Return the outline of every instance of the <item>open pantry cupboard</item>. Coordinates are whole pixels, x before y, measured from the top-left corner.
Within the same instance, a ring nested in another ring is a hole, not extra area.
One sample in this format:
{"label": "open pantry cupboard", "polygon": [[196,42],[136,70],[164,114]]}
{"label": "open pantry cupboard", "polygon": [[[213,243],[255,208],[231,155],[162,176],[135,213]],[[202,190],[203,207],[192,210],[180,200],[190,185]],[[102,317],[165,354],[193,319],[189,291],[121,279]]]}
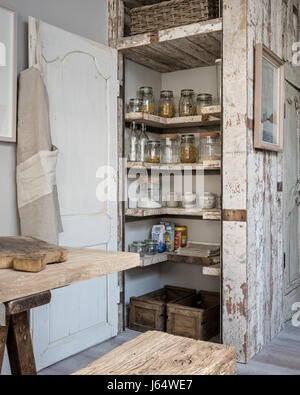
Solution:
{"label": "open pantry cupboard", "polygon": [[[222,107],[220,101],[206,108],[206,116],[178,117],[178,105],[181,89],[194,89],[195,93],[210,93],[215,99],[218,95],[218,76],[216,60],[222,58],[223,37],[221,8],[219,18],[185,26],[168,29],[156,34],[149,33],[132,36],[128,35],[130,20],[127,12],[131,8],[158,2],[128,1],[110,0],[109,5],[109,45],[118,49],[120,91],[119,106],[118,149],[120,158],[128,158],[129,126],[134,121],[139,125],[143,123],[147,126],[148,137],[158,141],[161,135],[170,134],[194,134],[198,142],[201,133],[219,133],[222,140]],[[220,297],[220,306],[222,306],[222,261],[221,256],[205,258],[196,255],[188,256],[172,253],[165,253],[141,259],[145,267],[130,271],[121,279],[124,311],[119,313],[124,327],[128,325],[127,308],[130,302],[130,298],[148,293],[168,285],[218,293]],[[209,210],[175,208],[149,209],[131,208],[126,197],[119,207],[119,248],[126,251],[133,241],[149,240],[153,226],[162,221],[172,222],[188,228],[188,241],[222,246],[222,206]],[[192,180],[194,193],[196,179],[204,180],[203,190],[215,194],[221,202],[222,188],[222,159],[198,164],[155,165],[162,177],[179,174]],[[129,99],[136,97],[138,89],[143,86],[152,86],[154,93],[157,115],[160,90],[170,90],[174,92],[176,113],[174,118],[166,120],[160,117],[141,113],[135,114],[127,112]],[[120,167],[120,190],[124,191],[124,185],[128,181],[129,186],[132,181],[128,180],[129,172],[147,174],[151,177],[151,163],[133,163],[128,161]],[[213,340],[221,342],[222,325]]]}

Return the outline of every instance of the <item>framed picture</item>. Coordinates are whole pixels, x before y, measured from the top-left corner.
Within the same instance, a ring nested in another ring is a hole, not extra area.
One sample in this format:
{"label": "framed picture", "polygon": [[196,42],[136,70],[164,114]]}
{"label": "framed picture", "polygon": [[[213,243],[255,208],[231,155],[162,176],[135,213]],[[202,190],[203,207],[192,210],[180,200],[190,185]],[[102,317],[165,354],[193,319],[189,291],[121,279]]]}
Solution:
{"label": "framed picture", "polygon": [[16,142],[16,119],[17,75],[17,67],[16,56],[17,52],[16,43],[17,28],[16,17],[16,11],[5,5],[0,4],[0,88],[0,141],[9,142]]}
{"label": "framed picture", "polygon": [[279,152],[283,151],[284,141],[284,93],[285,89],[284,62],[274,53],[262,44],[257,44],[255,54],[255,101],[254,144],[255,148]]}

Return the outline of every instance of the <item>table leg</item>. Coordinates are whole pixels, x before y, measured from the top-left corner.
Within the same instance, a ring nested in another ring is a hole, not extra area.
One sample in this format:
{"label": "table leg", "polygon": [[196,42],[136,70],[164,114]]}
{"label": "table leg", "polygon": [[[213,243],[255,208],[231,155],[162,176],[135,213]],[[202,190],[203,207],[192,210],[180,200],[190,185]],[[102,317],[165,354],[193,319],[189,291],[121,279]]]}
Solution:
{"label": "table leg", "polygon": [[0,326],[0,376],[1,374],[2,368],[4,356],[6,343],[7,339],[8,330],[8,326]]}
{"label": "table leg", "polygon": [[7,346],[11,369],[12,375],[16,376],[21,375],[36,375],[37,373],[30,330],[28,315],[28,312],[26,311],[21,313],[10,316],[10,322],[8,332],[7,342]]}

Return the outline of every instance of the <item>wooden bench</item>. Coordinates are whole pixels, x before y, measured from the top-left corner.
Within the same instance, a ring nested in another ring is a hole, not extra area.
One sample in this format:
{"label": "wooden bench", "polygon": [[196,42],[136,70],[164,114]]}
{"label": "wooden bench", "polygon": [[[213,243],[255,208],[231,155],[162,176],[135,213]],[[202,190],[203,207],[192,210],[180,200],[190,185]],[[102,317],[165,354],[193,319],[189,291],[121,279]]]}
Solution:
{"label": "wooden bench", "polygon": [[236,369],[236,356],[235,349],[231,347],[170,335],[166,333],[150,331],[119,347],[75,374],[76,375],[231,375],[235,373]]}

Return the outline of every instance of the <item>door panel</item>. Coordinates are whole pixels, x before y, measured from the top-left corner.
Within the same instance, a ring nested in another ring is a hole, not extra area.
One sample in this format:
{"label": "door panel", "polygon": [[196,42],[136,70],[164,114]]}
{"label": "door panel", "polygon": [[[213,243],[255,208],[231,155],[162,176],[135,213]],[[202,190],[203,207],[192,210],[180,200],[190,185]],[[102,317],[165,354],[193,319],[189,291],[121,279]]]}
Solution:
{"label": "door panel", "polygon": [[288,321],[292,315],[292,304],[296,301],[300,301],[300,222],[300,207],[297,201],[300,202],[300,186],[299,182],[300,178],[300,142],[299,119],[299,103],[300,97],[298,91],[286,82],[286,108],[285,131],[284,168],[284,232],[285,270],[285,317]]}
{"label": "door panel", "polygon": [[[118,161],[117,152],[117,51],[75,35],[30,17],[30,65],[39,64],[49,97],[50,119],[53,144],[59,149],[59,157],[57,167],[57,184],[64,232],[60,236],[60,244],[64,246],[98,248],[104,250],[117,250],[117,204],[112,202],[99,202],[96,197],[96,189],[99,181],[96,177],[97,169],[102,166],[111,166],[116,170]],[[43,368],[116,335],[118,328],[118,314],[119,292],[117,274],[73,285],[69,287],[53,291],[51,304],[37,309],[32,313],[32,330],[38,369]]]}

